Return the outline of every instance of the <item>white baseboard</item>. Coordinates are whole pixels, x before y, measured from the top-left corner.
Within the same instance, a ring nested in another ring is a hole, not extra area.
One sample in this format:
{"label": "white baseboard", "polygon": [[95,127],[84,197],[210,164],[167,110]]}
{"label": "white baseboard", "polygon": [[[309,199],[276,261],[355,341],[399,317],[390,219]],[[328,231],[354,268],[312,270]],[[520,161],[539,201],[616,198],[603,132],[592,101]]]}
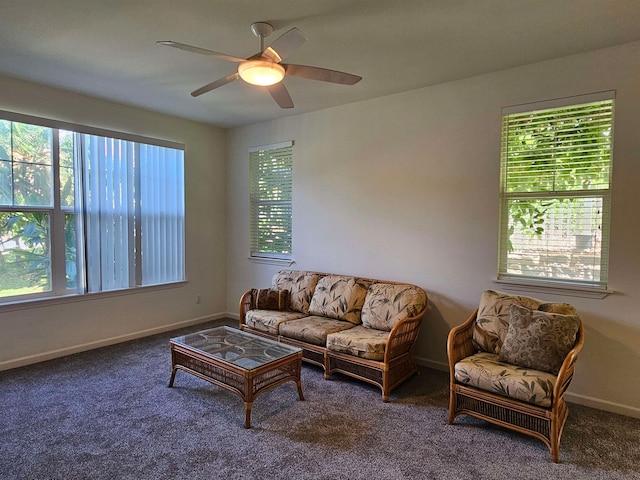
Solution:
{"label": "white baseboard", "polygon": [[[601,410],[635,418],[640,418],[640,408],[608,401],[592,397],[574,393],[569,391],[564,395],[567,402],[573,403]],[[416,363],[433,369],[448,372],[449,368],[448,363],[428,359],[419,357],[415,357]]]}
{"label": "white baseboard", "polygon": [[436,361],[428,359],[421,357],[413,357],[418,365],[425,366],[433,369],[447,372],[449,371],[449,367],[448,363],[444,362]]}
{"label": "white baseboard", "polygon": [[57,358],[124,342],[169,331],[228,317],[230,315],[226,313],[220,313],[196,318],[149,329],[142,330],[128,334],[64,348],[0,362],[0,371],[16,368]]}
{"label": "white baseboard", "polygon": [[640,408],[617,403],[588,396],[573,393],[569,391],[565,395],[566,401],[573,403],[626,416],[637,418],[640,418]]}

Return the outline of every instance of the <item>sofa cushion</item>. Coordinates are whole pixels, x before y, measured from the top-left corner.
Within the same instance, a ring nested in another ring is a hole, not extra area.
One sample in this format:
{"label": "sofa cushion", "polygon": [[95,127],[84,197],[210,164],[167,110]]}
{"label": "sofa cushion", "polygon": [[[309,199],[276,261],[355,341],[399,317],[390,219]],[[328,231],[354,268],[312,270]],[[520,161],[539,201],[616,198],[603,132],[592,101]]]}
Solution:
{"label": "sofa cushion", "polygon": [[353,324],[349,322],[320,316],[309,316],[299,319],[285,322],[280,324],[279,332],[282,336],[298,340],[304,342],[325,347],[326,345],[327,335],[333,333],[353,328]]}
{"label": "sofa cushion", "polygon": [[309,311],[309,305],[317,283],[319,279],[319,275],[310,272],[286,270],[287,271],[281,271],[274,275],[272,282],[272,288],[278,290],[289,290],[290,306],[291,310],[306,313]]}
{"label": "sofa cushion", "polygon": [[548,312],[563,313],[570,312],[575,314],[575,309],[570,305],[563,303],[549,303],[531,297],[514,295],[491,290],[487,290],[482,294],[472,337],[473,345],[477,350],[495,354],[499,354],[509,327],[510,306],[514,304],[534,310],[543,309]]}
{"label": "sofa cushion", "polygon": [[358,325],[346,330],[328,335],[326,343],[328,350],[350,354],[362,358],[380,361],[384,359],[385,348],[390,332],[381,330],[368,328],[362,325]]}
{"label": "sofa cushion", "polygon": [[279,334],[280,325],[284,322],[305,317],[307,315],[300,312],[293,312],[270,310],[262,310],[257,309],[253,310],[249,310],[246,314],[245,321],[246,325],[251,328],[273,334]]}
{"label": "sofa cushion", "polygon": [[546,408],[551,406],[553,390],[556,380],[556,376],[550,373],[522,367],[505,363],[499,361],[498,355],[484,352],[480,352],[464,359],[454,365],[454,373],[456,380],[461,383],[494,393],[519,400]]}
{"label": "sofa cushion", "polygon": [[361,322],[361,312],[369,284],[368,282],[360,281],[353,277],[348,276],[330,275],[326,275],[319,280],[310,303],[309,314],[316,315],[347,321],[357,325]]}
{"label": "sofa cushion", "polygon": [[362,324],[369,328],[386,331],[390,331],[399,320],[416,316],[425,308],[427,299],[426,294],[421,288],[412,285],[404,284],[374,283],[369,288],[362,309]]}
{"label": "sofa cushion", "polygon": [[251,307],[252,309],[275,310],[285,311],[289,309],[289,290],[259,289],[252,289],[251,298],[252,298]]}
{"label": "sofa cushion", "polygon": [[537,311],[516,305],[512,305],[510,309],[510,323],[499,356],[499,361],[543,371],[557,375],[564,360],[575,343],[580,321],[576,315],[567,315]]}

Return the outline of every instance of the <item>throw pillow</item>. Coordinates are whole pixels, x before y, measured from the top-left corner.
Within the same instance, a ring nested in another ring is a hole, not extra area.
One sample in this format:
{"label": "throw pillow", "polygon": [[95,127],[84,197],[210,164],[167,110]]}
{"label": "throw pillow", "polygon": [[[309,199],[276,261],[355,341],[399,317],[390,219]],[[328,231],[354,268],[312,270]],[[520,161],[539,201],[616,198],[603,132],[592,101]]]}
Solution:
{"label": "throw pillow", "polygon": [[289,306],[289,290],[261,289],[252,289],[252,309],[269,310],[274,310],[281,311],[288,310]]}
{"label": "throw pillow", "polygon": [[557,375],[565,358],[575,343],[580,321],[577,315],[566,315],[535,310],[513,304],[510,308],[510,321],[508,331],[499,355],[499,361],[523,367],[552,373]]}

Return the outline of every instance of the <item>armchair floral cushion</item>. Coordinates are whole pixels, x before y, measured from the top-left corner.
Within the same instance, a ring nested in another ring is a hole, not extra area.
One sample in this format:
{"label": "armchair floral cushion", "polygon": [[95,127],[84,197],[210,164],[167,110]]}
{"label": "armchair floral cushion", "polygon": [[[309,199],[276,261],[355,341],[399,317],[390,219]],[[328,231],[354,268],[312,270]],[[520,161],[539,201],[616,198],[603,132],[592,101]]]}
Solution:
{"label": "armchair floral cushion", "polygon": [[550,373],[508,364],[500,361],[498,355],[485,352],[481,352],[464,359],[455,364],[455,378],[460,383],[543,407],[547,408],[551,406],[553,391],[557,377]]}

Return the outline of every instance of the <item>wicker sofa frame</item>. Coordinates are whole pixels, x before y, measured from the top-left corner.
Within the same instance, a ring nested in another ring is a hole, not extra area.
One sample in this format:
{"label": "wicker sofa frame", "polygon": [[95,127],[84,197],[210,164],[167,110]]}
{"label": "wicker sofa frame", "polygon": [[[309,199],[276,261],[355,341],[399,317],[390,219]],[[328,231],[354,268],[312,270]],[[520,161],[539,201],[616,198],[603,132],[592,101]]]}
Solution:
{"label": "wicker sofa frame", "polygon": [[448,423],[452,424],[457,415],[466,414],[486,421],[539,439],[546,444],[555,463],[559,463],[559,450],[562,433],[568,414],[568,409],[564,395],[573,377],[577,357],[584,344],[584,332],[582,322],[580,322],[575,345],[565,358],[557,376],[550,408],[545,408],[485,391],[480,389],[459,383],[455,378],[454,367],[457,362],[476,353],[472,340],[472,334],[478,310],[476,310],[465,323],[451,330],[448,337],[447,349],[450,373],[450,397]]}
{"label": "wicker sofa frame", "polygon": [[[391,331],[385,347],[384,358],[380,361],[361,358],[356,356],[334,351],[322,346],[315,345],[280,335],[276,335],[249,327],[245,322],[246,314],[251,308],[251,289],[241,296],[239,304],[239,326],[243,330],[303,349],[303,361],[324,368],[324,377],[328,380],[333,373],[340,373],[369,383],[377,386],[381,389],[383,401],[388,403],[390,392],[418,371],[413,355],[413,351],[423,317],[428,308],[428,295],[426,300],[424,309],[415,316],[405,318],[397,322]],[[372,279],[358,278],[373,283],[382,283],[400,285],[410,285],[406,283]],[[327,273],[315,272],[308,272],[322,276],[331,275]]]}

